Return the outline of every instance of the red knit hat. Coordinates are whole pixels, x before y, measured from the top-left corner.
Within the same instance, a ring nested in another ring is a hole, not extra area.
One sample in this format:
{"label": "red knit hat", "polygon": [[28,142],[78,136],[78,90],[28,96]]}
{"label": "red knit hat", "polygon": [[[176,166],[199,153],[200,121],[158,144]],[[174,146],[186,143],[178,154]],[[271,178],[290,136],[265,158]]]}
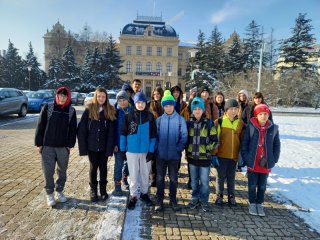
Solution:
{"label": "red knit hat", "polygon": [[267,115],[270,115],[270,111],[269,107],[265,104],[261,104],[257,105],[254,109],[254,117],[257,117],[258,114],[262,112],[265,112],[269,114]]}

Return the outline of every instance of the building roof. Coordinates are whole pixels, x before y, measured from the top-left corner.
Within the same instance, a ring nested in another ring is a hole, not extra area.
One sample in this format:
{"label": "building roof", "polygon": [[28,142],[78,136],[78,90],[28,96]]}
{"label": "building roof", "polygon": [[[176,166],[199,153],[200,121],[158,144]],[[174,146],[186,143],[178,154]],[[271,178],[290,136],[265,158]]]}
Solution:
{"label": "building roof", "polygon": [[162,21],[162,17],[155,17],[141,16],[137,16],[137,19],[133,21],[133,23],[126,24],[122,31],[122,34],[129,35],[144,35],[145,31],[148,26],[152,26],[153,34],[153,35],[157,36],[168,37],[178,37],[174,28],[169,25],[167,25]]}

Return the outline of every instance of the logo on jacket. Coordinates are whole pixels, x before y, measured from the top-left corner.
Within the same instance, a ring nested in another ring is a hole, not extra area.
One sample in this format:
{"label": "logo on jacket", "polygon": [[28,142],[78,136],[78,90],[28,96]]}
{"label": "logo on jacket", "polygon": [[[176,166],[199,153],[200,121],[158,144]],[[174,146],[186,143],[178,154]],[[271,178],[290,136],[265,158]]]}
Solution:
{"label": "logo on jacket", "polygon": [[129,128],[129,134],[133,134],[137,132],[137,130],[138,124],[136,122],[132,121],[131,122]]}

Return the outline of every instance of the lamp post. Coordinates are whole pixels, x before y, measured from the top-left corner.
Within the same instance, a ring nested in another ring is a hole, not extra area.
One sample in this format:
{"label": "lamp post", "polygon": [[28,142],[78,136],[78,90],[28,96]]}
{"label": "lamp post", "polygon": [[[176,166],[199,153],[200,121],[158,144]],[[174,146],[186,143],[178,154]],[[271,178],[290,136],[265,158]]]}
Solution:
{"label": "lamp post", "polygon": [[30,90],[30,76],[31,68],[33,67],[29,66],[27,67],[29,74],[29,92]]}

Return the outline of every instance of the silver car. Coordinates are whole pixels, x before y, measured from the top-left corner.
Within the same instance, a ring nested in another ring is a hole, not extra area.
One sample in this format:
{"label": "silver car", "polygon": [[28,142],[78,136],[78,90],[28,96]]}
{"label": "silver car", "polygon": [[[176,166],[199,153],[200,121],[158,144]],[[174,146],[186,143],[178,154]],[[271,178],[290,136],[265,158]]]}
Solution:
{"label": "silver car", "polygon": [[13,88],[0,88],[0,115],[16,114],[20,117],[25,117],[27,113],[28,109],[28,99],[21,90],[20,90]]}

